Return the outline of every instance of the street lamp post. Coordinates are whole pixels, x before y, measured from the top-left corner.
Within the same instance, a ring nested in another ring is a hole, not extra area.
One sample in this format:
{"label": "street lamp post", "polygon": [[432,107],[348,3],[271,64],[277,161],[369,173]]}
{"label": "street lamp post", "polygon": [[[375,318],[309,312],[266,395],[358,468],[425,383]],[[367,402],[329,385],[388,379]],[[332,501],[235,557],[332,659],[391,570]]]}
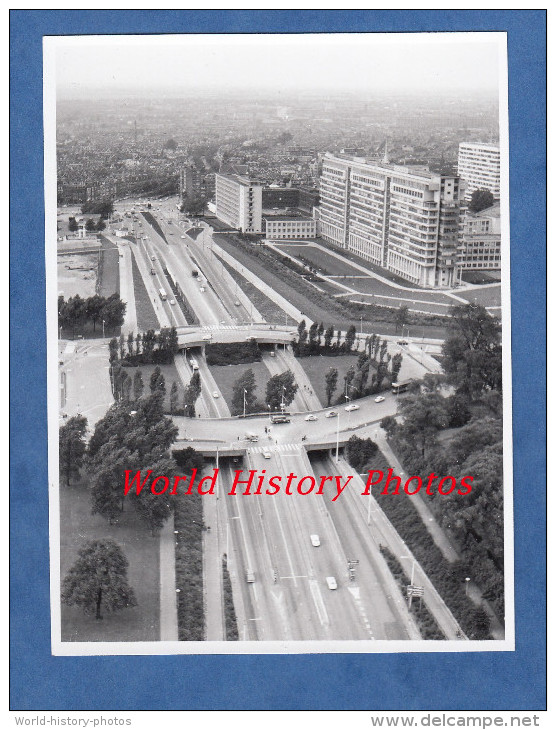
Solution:
{"label": "street lamp post", "polygon": [[103,339],[105,336],[105,321],[103,318],[102,322],[103,334]]}
{"label": "street lamp post", "polygon": [[468,590],[470,579],[471,581],[470,577],[466,577],[465,580],[465,593],[467,597],[468,595]]}
{"label": "street lamp post", "polygon": [[338,410],[337,417],[337,421],[336,442],[336,464],[340,463],[339,462],[339,443],[340,421],[340,414]]}
{"label": "street lamp post", "polygon": [[[404,555],[399,557],[401,558],[399,559],[410,559],[413,561],[412,564],[412,569],[411,574],[410,585],[413,586],[414,582],[415,568],[416,562],[414,556]],[[413,595],[409,595],[409,608],[411,608],[412,600]]]}
{"label": "street lamp post", "polygon": [[360,334],[364,333],[363,332],[363,315],[360,315]]}
{"label": "street lamp post", "polygon": [[243,389],[243,415],[245,418],[246,412],[246,389]]}

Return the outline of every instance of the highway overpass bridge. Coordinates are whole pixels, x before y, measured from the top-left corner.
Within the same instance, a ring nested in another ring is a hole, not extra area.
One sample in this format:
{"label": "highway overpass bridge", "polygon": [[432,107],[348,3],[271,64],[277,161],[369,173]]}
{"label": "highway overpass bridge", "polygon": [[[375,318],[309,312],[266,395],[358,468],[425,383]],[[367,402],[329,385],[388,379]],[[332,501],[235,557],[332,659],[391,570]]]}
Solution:
{"label": "highway overpass bridge", "polygon": [[[295,323],[288,326],[257,322],[251,323],[206,325],[192,325],[176,327],[180,348],[197,347],[212,343],[226,344],[254,340],[262,344],[290,344],[298,335]],[[432,347],[441,347],[443,340],[416,338],[407,337],[403,340],[408,344],[426,345]],[[394,342],[400,340],[400,336],[380,335],[382,339]],[[357,338],[365,338],[370,335],[366,333],[357,333]]]}
{"label": "highway overpass bridge", "polygon": [[[236,443],[218,440],[200,440],[184,438],[178,438],[170,449],[179,451],[190,447],[207,458],[226,457],[245,457],[247,450],[259,452],[267,449],[272,453],[290,453],[301,448],[307,452],[316,451],[332,451],[336,449],[337,443],[336,439],[313,440],[309,441],[292,443],[276,443],[263,437],[257,441],[250,441],[246,439],[242,439]],[[339,435],[338,445],[341,450],[353,434],[344,434]]]}
{"label": "highway overpass bridge", "polygon": [[297,331],[294,325],[288,327],[263,323],[247,323],[243,324],[195,325],[184,327],[177,327],[178,341],[180,349],[191,347],[202,347],[208,344],[227,344],[254,340],[262,344],[290,344],[297,335]]}

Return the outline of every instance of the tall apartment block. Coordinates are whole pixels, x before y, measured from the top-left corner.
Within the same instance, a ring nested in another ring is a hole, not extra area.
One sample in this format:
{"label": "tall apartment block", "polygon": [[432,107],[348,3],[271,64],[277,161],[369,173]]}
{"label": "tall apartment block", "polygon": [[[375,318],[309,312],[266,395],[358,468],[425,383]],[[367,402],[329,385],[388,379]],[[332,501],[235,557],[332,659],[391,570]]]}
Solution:
{"label": "tall apartment block", "polygon": [[498,146],[478,143],[460,143],[458,157],[458,174],[466,186],[465,199],[469,201],[474,191],[481,189],[489,190],[493,195],[495,201],[500,200],[500,150]]}
{"label": "tall apartment block", "polygon": [[458,177],[434,174],[420,168],[416,169],[382,163],[368,162],[362,159],[334,156],[327,153],[323,160],[320,182],[320,233],[324,239],[392,272],[409,281],[423,287],[450,287],[456,284],[460,228],[460,183]]}
{"label": "tall apartment block", "polygon": [[216,217],[233,228],[240,230],[245,233],[263,233],[262,206],[262,183],[237,174],[216,173]]}

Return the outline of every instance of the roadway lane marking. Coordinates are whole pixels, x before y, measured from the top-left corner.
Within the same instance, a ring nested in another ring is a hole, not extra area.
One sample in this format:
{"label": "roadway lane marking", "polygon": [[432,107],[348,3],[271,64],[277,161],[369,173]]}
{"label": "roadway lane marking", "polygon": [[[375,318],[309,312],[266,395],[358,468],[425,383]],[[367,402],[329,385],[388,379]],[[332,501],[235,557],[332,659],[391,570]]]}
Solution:
{"label": "roadway lane marking", "polygon": [[372,640],[375,640],[371,626],[366,614],[363,604],[360,597],[360,591],[359,587],[348,586],[348,590],[352,595],[357,608],[360,614],[364,624]]}
{"label": "roadway lane marking", "polygon": [[283,542],[284,550],[285,548],[287,558],[295,585],[297,586],[297,582],[294,569],[293,564],[290,553],[288,549],[288,545],[286,537],[283,526],[282,520],[279,513],[277,505],[276,500],[271,500],[278,520],[279,527]]}
{"label": "roadway lane marking", "polygon": [[322,626],[329,626],[329,619],[319,586],[317,580],[311,579],[309,582],[310,591],[317,610],[318,616]]}

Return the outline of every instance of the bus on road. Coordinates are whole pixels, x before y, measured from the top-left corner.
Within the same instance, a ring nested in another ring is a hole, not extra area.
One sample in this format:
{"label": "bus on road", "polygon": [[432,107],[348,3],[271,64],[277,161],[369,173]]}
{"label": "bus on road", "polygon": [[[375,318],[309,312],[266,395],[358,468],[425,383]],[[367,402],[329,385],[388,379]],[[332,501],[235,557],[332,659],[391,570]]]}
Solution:
{"label": "bus on road", "polygon": [[166,301],[167,299],[167,295],[164,289],[162,288],[159,289],[159,294],[162,301]]}
{"label": "bus on road", "polygon": [[275,424],[284,423],[289,423],[290,419],[289,414],[284,413],[280,413],[278,414],[272,414],[270,418],[271,422],[271,423]]}
{"label": "bus on road", "polygon": [[392,383],[392,392],[396,395],[403,392],[407,391],[410,383],[407,381],[403,382],[396,382]]}

